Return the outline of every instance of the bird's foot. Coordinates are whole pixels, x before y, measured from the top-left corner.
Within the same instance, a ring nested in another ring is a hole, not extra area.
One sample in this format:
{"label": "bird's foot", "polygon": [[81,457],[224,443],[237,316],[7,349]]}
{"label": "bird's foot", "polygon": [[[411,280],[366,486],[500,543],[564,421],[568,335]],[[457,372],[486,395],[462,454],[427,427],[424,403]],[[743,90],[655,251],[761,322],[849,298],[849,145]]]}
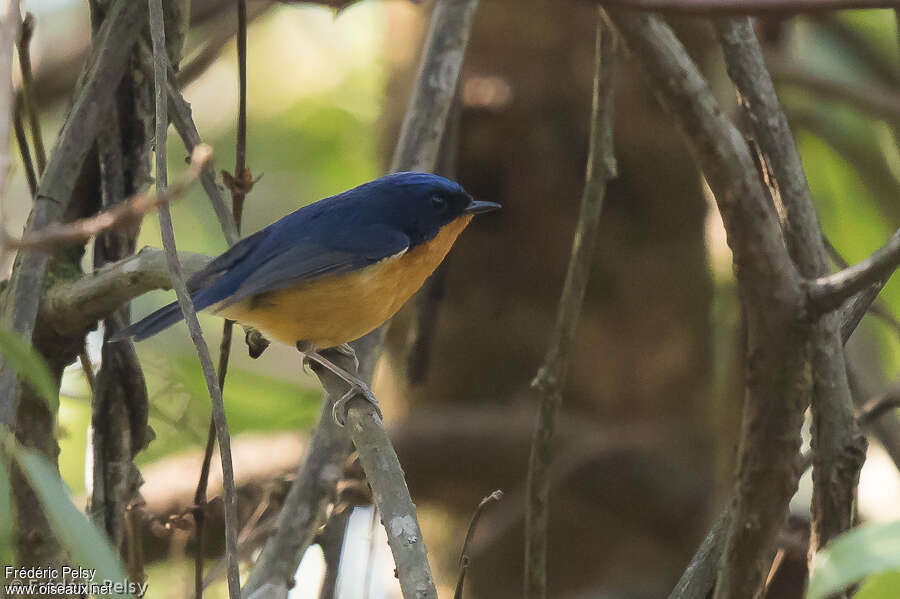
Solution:
{"label": "bird's foot", "polygon": [[379,418],[383,420],[383,415],[381,411],[379,403],[374,395],[367,385],[362,380],[351,384],[347,392],[333,404],[332,416],[340,428],[345,426],[349,408],[348,402],[355,397],[360,397],[372,405]]}
{"label": "bird's foot", "polygon": [[359,361],[355,351],[348,343],[344,343],[340,345],[333,348],[333,350],[345,356],[353,359],[355,367],[358,371],[359,365]]}

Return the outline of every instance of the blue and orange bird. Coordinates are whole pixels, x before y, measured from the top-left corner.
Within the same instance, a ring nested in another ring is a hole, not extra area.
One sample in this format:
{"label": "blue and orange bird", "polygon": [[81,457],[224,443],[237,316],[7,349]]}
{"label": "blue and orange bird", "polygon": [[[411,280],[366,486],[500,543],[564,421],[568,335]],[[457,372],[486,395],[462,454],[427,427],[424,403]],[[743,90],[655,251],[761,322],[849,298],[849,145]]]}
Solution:
{"label": "blue and orange bird", "polygon": [[[350,385],[349,391],[335,404],[335,416],[352,396],[359,394],[378,407],[374,397],[364,382],[321,355],[320,351],[331,347],[353,356],[349,343],[375,329],[395,314],[435,270],[474,215],[499,209],[500,204],[475,200],[458,183],[429,173],[401,172],[385,176],[342,193],[305,206],[235,244],[187,281],[196,310],[208,311],[257,330],[270,339],[296,346],[307,358],[327,368]],[[177,302],[167,305],[119,332],[113,339],[146,339],[183,319]]]}

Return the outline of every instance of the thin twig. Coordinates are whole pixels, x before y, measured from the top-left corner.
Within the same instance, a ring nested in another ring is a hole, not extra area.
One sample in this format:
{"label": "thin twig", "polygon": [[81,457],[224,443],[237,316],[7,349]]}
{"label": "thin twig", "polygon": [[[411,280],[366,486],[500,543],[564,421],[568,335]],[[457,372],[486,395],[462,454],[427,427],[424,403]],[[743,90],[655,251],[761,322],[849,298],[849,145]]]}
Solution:
{"label": "thin twig", "polygon": [[[240,599],[240,582],[237,558],[237,509],[230,441],[222,395],[208,347],[203,337],[195,309],[187,288],[177,253],[170,211],[167,204],[162,204],[159,213],[161,234],[173,285],[183,314],[199,357],[210,396],[220,450],[223,476],[226,554],[228,558],[228,586],[230,599]],[[156,152],[156,186],[160,193],[165,193],[167,184],[166,151],[166,140],[168,124],[168,60],[165,43],[165,29],[163,19],[162,0],[149,0],[150,24],[153,53],[156,118],[155,146]]]}
{"label": "thin twig", "polygon": [[467,528],[458,563],[460,570],[454,595],[454,599],[462,599],[466,574],[470,563],[469,548],[469,544],[482,514],[488,504],[498,502],[503,498],[503,492],[499,489],[481,499],[473,513]]}
{"label": "thin twig", "polygon": [[900,126],[900,95],[895,91],[876,84],[867,84],[856,81],[850,82],[818,74],[795,61],[781,57],[767,56],[767,63],[773,79],[778,84],[798,87],[823,99],[840,101],[851,108],[878,119],[885,119]]}
{"label": "thin twig", "polygon": [[158,186],[156,195],[142,193],[92,216],[65,223],[52,223],[39,231],[29,234],[22,238],[15,238],[0,232],[0,243],[3,247],[18,249],[24,248],[51,251],[59,246],[82,243],[106,231],[117,230],[136,231],[147,213],[182,196],[190,184],[198,175],[212,157],[212,149],[204,144],[195,148],[191,158],[190,167],[177,184],[165,192],[160,192]]}
{"label": "thin twig", "polygon": [[[857,294],[844,303],[841,319],[842,327],[850,326],[854,330],[858,322],[855,318],[861,319],[866,313],[879,319],[900,336],[900,321],[895,317],[890,308],[883,300],[878,300],[877,297],[886,282],[886,278]],[[841,269],[850,266],[826,236],[823,237],[826,249],[833,262]],[[865,301],[871,294],[872,298]]]}
{"label": "thin twig", "polygon": [[546,569],[549,510],[550,466],[553,460],[553,447],[556,424],[561,406],[572,342],[576,332],[588,283],[607,182],[615,177],[616,170],[612,144],[613,95],[616,54],[615,36],[599,8],[597,14],[594,86],[588,158],[579,217],[574,237],[568,270],[558,308],[555,325],[544,361],[532,385],[540,394],[540,404],[535,426],[528,469],[526,523],[524,596],[528,599],[543,599],[547,594],[547,574]]}
{"label": "thin twig", "polygon": [[[236,139],[236,156],[235,177],[243,177],[245,172],[252,184],[252,177],[245,166],[246,154],[246,133],[247,115],[246,86],[247,54],[246,50],[247,38],[247,15],[246,0],[237,0],[237,15],[238,23],[237,46],[239,73],[239,102]],[[211,415],[209,429],[200,476],[195,494],[197,549],[195,557],[195,596],[200,599],[203,592],[203,563],[206,492],[209,472],[215,441],[215,424]],[[231,351],[234,322],[226,319],[223,325],[223,332],[220,344],[218,379],[220,389],[224,389]],[[245,195],[245,189],[233,185],[231,210],[236,231],[239,236]]]}
{"label": "thin twig", "polygon": [[858,409],[856,418],[861,426],[869,426],[883,415],[900,408],[900,396],[896,393],[887,393],[878,397],[871,399]]}
{"label": "thin twig", "polygon": [[28,117],[37,164],[37,174],[42,175],[46,167],[47,160],[42,137],[39,116],[34,91],[34,85],[30,54],[30,44],[34,30],[35,21],[33,16],[29,11],[22,22],[20,35],[17,42],[17,47],[22,79],[21,95],[25,111]]}
{"label": "thin twig", "polygon": [[839,308],[845,301],[854,295],[890,276],[900,263],[900,228],[891,237],[886,244],[877,250],[869,257],[854,265],[832,274],[817,278],[810,287],[809,292],[811,308],[815,313],[822,313]]}
{"label": "thin twig", "polygon": [[[178,71],[176,79],[178,88],[182,89],[203,74],[218,58],[222,49],[236,34],[236,25],[230,12],[218,22],[212,25],[213,31],[205,37],[202,47],[195,51],[189,59],[183,61]],[[267,0],[257,0],[248,9],[248,24],[264,14],[273,6],[274,2]]]}
{"label": "thin twig", "polygon": [[33,201],[37,196],[38,180],[27,139],[23,121],[23,111],[21,95],[17,94],[14,101],[13,118],[13,125],[16,139],[20,152],[30,193]]}

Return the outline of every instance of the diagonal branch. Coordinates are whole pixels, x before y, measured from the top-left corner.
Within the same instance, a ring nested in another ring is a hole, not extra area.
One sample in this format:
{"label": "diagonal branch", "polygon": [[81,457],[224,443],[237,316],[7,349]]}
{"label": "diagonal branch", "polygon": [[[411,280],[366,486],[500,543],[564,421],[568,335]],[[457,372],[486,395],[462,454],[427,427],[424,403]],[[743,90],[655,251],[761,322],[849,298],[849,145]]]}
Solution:
{"label": "diagonal branch", "polygon": [[616,46],[614,34],[599,8],[597,16],[594,84],[588,159],[579,217],[574,236],[570,261],[558,308],[556,323],[544,362],[532,384],[540,393],[539,409],[535,424],[528,470],[526,524],[524,596],[528,599],[543,599],[547,594],[547,542],[549,523],[550,468],[553,461],[553,446],[555,430],[561,406],[572,342],[575,336],[587,287],[607,182],[616,176],[612,127]]}
{"label": "diagonal branch", "polygon": [[[240,599],[240,582],[237,558],[237,509],[230,441],[220,384],[217,379],[209,349],[203,337],[198,318],[185,282],[183,271],[178,259],[170,210],[167,204],[162,204],[159,213],[161,235],[166,252],[167,262],[180,307],[197,350],[210,396],[220,450],[223,478],[227,572],[229,595],[231,599]],[[163,18],[162,0],[149,0],[150,26],[153,54],[156,119],[155,145],[156,157],[156,184],[158,193],[165,194],[167,185],[166,142],[168,123],[168,59],[165,42],[165,29]]]}
{"label": "diagonal branch", "polygon": [[883,285],[900,263],[900,229],[898,229],[884,246],[875,251],[872,255],[858,263],[832,274],[821,276],[811,283],[809,290],[810,309],[813,313],[820,314],[838,309],[850,298],[877,284]]}

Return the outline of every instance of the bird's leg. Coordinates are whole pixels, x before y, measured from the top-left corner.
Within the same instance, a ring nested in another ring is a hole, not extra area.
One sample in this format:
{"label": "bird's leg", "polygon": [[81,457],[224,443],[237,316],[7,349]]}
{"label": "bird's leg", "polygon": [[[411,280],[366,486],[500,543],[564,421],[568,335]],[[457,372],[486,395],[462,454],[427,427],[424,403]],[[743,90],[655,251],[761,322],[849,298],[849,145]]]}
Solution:
{"label": "bird's leg", "polygon": [[304,354],[304,361],[311,361],[323,366],[349,385],[348,391],[339,399],[335,403],[332,411],[335,422],[340,426],[344,426],[346,419],[348,401],[357,396],[367,400],[375,409],[379,418],[383,418],[378,402],[368,385],[358,377],[348,372],[331,361],[309,345],[303,342],[297,342],[297,349]]}

